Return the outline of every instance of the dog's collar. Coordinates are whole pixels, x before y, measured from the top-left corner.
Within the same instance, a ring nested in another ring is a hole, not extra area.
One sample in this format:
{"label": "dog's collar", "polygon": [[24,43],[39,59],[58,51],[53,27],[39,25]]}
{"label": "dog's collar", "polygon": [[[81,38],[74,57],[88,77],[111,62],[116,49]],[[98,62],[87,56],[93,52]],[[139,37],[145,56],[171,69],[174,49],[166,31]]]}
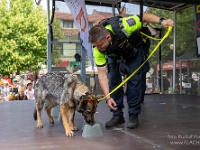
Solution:
{"label": "dog's collar", "polygon": [[85,94],[84,92],[80,98],[80,100],[83,98],[87,97],[89,97],[87,96],[91,94],[89,92],[85,92]]}

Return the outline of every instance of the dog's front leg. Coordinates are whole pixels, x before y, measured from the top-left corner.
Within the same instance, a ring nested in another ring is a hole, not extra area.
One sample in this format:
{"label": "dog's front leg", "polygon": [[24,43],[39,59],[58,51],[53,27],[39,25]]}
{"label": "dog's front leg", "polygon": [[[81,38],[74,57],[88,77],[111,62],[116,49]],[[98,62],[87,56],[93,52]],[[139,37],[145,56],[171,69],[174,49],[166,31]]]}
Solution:
{"label": "dog's front leg", "polygon": [[74,121],[75,113],[75,109],[73,106],[72,108],[70,107],[67,111],[68,120],[72,131],[76,131],[79,129],[75,126]]}
{"label": "dog's front leg", "polygon": [[68,116],[67,114],[67,110],[70,108],[66,105],[68,104],[62,105],[61,103],[60,107],[60,111],[63,123],[66,133],[67,134],[65,135],[70,137],[74,136],[74,133],[71,129]]}
{"label": "dog's front leg", "polygon": [[37,128],[43,128],[43,126],[41,118],[41,111],[42,111],[41,107],[38,106],[38,103],[35,103],[37,114]]}

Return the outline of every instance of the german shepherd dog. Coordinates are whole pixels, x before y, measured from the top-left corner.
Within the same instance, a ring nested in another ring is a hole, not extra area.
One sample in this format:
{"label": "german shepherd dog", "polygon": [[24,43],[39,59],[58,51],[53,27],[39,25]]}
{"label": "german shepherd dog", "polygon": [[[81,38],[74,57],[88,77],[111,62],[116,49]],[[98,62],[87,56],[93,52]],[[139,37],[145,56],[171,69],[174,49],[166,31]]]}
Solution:
{"label": "german shepherd dog", "polygon": [[50,123],[54,124],[54,121],[52,116],[51,115],[51,109],[57,105],[58,103],[60,106],[60,111],[62,119],[63,124],[65,129],[66,135],[70,137],[74,136],[74,130],[78,130],[74,123],[75,110],[77,109],[77,111],[81,113],[84,117],[84,119],[88,124],[93,125],[94,123],[94,114],[96,111],[98,100],[93,94],[91,94],[89,89],[76,75],[59,73],[57,72],[52,72],[44,75],[40,78],[39,79],[35,86],[34,92],[35,94],[35,104],[34,119],[37,120],[37,128],[42,128],[43,126],[41,118],[41,111],[42,111],[45,100],[45,99],[49,101],[45,109],[47,113],[48,117]]}

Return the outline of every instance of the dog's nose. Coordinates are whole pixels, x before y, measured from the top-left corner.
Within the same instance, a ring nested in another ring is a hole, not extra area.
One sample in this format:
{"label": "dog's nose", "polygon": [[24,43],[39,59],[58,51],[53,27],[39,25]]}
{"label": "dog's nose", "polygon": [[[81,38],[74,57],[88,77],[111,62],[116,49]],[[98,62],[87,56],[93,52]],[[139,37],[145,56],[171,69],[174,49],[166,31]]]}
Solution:
{"label": "dog's nose", "polygon": [[87,123],[92,126],[94,125],[94,122],[92,121],[88,121]]}
{"label": "dog's nose", "polygon": [[90,122],[90,125],[93,126],[94,124],[94,122]]}

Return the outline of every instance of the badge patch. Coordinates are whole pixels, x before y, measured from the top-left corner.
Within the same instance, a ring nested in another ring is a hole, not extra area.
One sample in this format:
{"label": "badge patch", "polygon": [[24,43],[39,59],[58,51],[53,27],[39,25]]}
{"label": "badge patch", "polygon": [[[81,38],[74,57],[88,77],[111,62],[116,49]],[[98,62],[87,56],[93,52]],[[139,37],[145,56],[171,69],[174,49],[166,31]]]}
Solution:
{"label": "badge patch", "polygon": [[131,18],[127,20],[128,25],[131,26],[135,25],[136,22],[135,21],[133,18]]}

